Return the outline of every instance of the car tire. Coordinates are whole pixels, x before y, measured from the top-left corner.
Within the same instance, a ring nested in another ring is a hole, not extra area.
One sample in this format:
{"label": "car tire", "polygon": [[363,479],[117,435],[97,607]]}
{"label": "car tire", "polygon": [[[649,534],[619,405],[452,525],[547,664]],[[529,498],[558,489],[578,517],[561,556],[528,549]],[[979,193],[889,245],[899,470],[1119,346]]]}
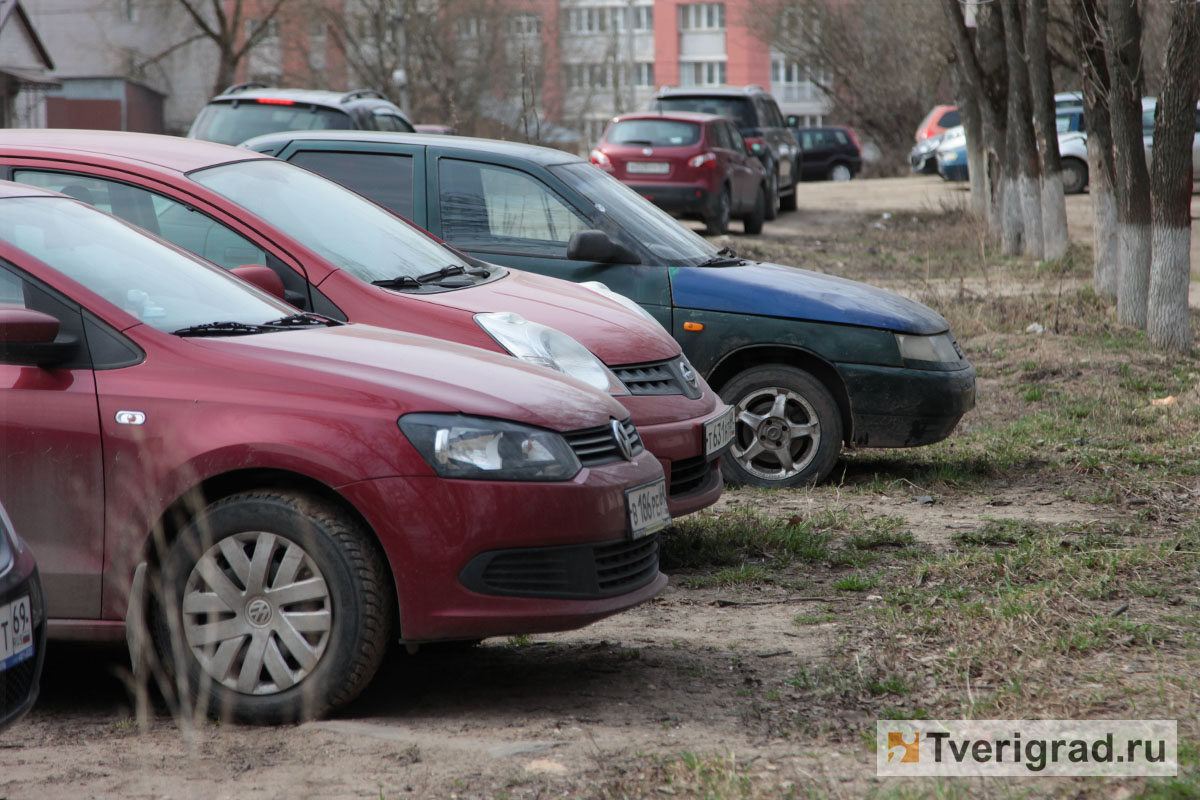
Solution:
{"label": "car tire", "polygon": [[756,192],[755,200],[752,213],[743,218],[744,233],[749,234],[761,234],[764,225],[766,202],[766,195],[764,186],[760,185]]}
{"label": "car tire", "polygon": [[767,179],[766,208],[764,218],[769,221],[774,220],[778,217],[780,199],[779,195],[778,172],[774,164],[766,164]]}
{"label": "car tire", "polygon": [[722,235],[728,231],[731,209],[731,198],[729,186],[723,186],[713,209],[705,219],[707,235]]}
{"label": "car tire", "polygon": [[800,178],[800,169],[798,164],[793,164],[791,191],[786,195],[780,197],[779,204],[781,211],[796,211],[798,204],[798,194]]}
{"label": "car tire", "polygon": [[735,433],[732,445],[722,459],[722,468],[726,481],[733,484],[784,488],[818,483],[830,475],[841,449],[843,428],[839,409],[830,391],[809,372],[782,365],[761,365],[744,370],[721,387],[718,395],[735,410]]}
{"label": "car tire", "polygon": [[1074,194],[1081,193],[1086,187],[1088,183],[1088,169],[1087,164],[1077,158],[1066,158],[1061,161],[1061,172],[1064,194]]}
{"label": "car tire", "polygon": [[830,169],[828,179],[835,182],[843,182],[850,181],[853,175],[849,167],[843,163],[836,163]]}
{"label": "car tire", "polygon": [[282,724],[318,718],[352,700],[366,687],[381,665],[392,626],[391,576],[377,543],[347,514],[298,493],[266,491],[237,494],[214,503],[182,530],[165,554],[153,600],[152,626],[156,651],[177,681],[181,675],[196,709],[216,718],[254,724]]}

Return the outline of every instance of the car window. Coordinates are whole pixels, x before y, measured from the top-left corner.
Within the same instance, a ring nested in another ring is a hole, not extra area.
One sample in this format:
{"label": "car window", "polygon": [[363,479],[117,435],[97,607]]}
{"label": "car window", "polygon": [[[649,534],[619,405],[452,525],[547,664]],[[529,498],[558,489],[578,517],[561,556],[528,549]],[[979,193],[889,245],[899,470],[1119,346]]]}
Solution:
{"label": "car window", "polygon": [[373,125],[373,129],[382,131],[411,133],[415,130],[401,118],[394,114],[385,110],[372,112],[371,119]]}
{"label": "car window", "polygon": [[730,139],[728,131],[724,123],[718,123],[711,126],[714,145],[717,147],[727,149],[733,149],[732,143]]}
{"label": "car window", "polygon": [[657,99],[655,103],[655,110],[670,111],[690,111],[714,114],[732,119],[739,128],[751,128],[757,126],[754,109],[749,98],[712,96],[670,96]]}
{"label": "car window", "polygon": [[[0,239],[29,254],[150,326],[165,331],[216,321],[231,321],[258,324],[293,313],[294,309],[243,283],[222,270],[154,240],[124,222],[69,199],[54,197],[32,197],[5,200],[0,218]],[[0,285],[0,294],[15,301],[15,292],[10,281],[7,286]]]}
{"label": "car window", "polygon": [[956,108],[945,112],[938,121],[938,125],[944,128],[948,128],[957,126],[961,124],[960,113]]}
{"label": "car window", "polygon": [[773,99],[768,98],[763,100],[767,111],[770,126],[775,127],[786,127],[783,117],[776,103]]}
{"label": "car window", "polygon": [[518,170],[492,165],[453,159],[442,159],[439,165],[441,196],[440,207],[443,234],[447,241],[465,248],[518,248],[537,254],[565,257],[567,243],[574,232],[591,228],[590,223],[542,182]]}
{"label": "car window", "polygon": [[671,120],[625,120],[614,123],[609,129],[605,137],[606,142],[612,144],[626,144],[658,147],[695,145],[700,139],[700,126],[694,123]]}
{"label": "car window", "polygon": [[313,171],[364,195],[405,218],[412,219],[414,215],[414,161],[412,155],[356,152],[338,152],[319,150],[300,150],[288,159],[292,163]]}
{"label": "car window", "polygon": [[266,264],[266,252],[227,226],[202,213],[162,195],[120,182],[72,173],[17,169],[12,176],[15,181],[63,193],[128,221],[227,269],[250,264]]}
{"label": "car window", "polygon": [[732,123],[726,122],[723,124],[731,141],[731,149],[744,155],[748,155],[748,151],[745,144],[745,141],[740,132]]}
{"label": "car window", "polygon": [[244,101],[235,103],[213,103],[205,107],[197,118],[189,134],[193,138],[235,145],[259,135],[281,131],[304,130],[351,129],[355,127],[349,116],[342,111],[293,103],[289,101],[264,102],[260,101]]}
{"label": "car window", "polygon": [[841,130],[832,131],[832,133],[837,143],[844,146],[850,144],[850,140],[846,132]]}
{"label": "car window", "polygon": [[811,131],[802,131],[800,135],[802,149],[807,150],[815,149],[815,142],[814,133]]}
{"label": "car window", "polygon": [[1154,107],[1143,110],[1142,118],[1143,136],[1153,136],[1155,109]]}

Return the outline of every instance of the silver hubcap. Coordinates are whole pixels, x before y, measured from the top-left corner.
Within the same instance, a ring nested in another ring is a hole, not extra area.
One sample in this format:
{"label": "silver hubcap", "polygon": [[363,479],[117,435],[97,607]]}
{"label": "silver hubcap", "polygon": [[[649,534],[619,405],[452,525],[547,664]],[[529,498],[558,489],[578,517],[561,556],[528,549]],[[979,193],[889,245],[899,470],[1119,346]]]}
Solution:
{"label": "silver hubcap", "polygon": [[798,474],[810,464],[815,456],[821,440],[820,425],[812,405],[800,394],[778,387],[769,387],[751,393],[742,398],[736,405],[736,435],[730,451],[744,470],[760,478],[768,480],[785,480]]}
{"label": "silver hubcap", "polygon": [[241,693],[262,695],[284,691],[304,679],[316,667],[329,641],[332,619],[332,603],[324,577],[309,555],[297,544],[267,532],[247,532],[226,538],[209,548],[192,569],[183,593],[182,618],[186,641],[205,672],[216,682]]}
{"label": "silver hubcap", "polygon": [[836,182],[841,182],[850,180],[851,177],[849,169],[843,165],[838,165],[833,168],[831,176],[832,180]]}

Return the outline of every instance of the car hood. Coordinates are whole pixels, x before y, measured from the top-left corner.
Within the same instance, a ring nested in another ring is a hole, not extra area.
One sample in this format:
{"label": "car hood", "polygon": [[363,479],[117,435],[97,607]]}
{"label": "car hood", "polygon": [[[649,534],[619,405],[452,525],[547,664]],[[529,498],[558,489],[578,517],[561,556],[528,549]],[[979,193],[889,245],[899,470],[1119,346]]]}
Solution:
{"label": "car hood", "polygon": [[750,262],[740,266],[708,268],[678,268],[672,271],[672,288],[674,303],[677,307],[868,327],[918,335],[930,335],[948,330],[949,324],[940,314],[921,304],[892,292],[863,283],[801,269],[768,263]]}
{"label": "car hood", "polygon": [[588,288],[559,279],[511,269],[504,278],[462,290],[432,295],[422,295],[421,299],[474,313],[502,311],[515,312],[530,320],[555,328],[573,337],[610,366],[648,362],[676,357],[681,353],[680,347],[660,325]]}
{"label": "car hood", "polygon": [[302,394],[311,391],[326,397],[353,398],[366,404],[393,408],[398,415],[415,411],[456,412],[506,419],[562,431],[598,426],[613,418],[624,419],[629,413],[611,397],[562,374],[497,353],[422,336],[357,324],[350,325],[223,338],[186,339],[197,346],[240,362],[240,367],[278,386],[281,393]]}

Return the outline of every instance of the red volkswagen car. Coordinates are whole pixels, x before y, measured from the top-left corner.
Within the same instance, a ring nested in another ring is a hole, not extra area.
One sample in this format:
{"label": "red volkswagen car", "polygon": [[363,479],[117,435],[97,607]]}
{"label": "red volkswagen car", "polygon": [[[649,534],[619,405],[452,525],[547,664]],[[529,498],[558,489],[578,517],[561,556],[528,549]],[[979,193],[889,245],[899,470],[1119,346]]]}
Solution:
{"label": "red volkswagen car", "polygon": [[628,114],[615,117],[608,126],[600,144],[590,155],[591,161],[665,210],[678,216],[704,219],[709,234],[725,234],[731,217],[742,219],[746,234],[761,233],[766,211],[768,177],[760,160],[749,152],[738,128],[726,118],[711,114],[682,112]]}
{"label": "red volkswagen car", "polygon": [[141,631],[143,587],[150,600],[149,630],[157,652],[176,667],[212,713],[257,723],[319,716],[353,698],[375,674],[389,640],[410,643],[574,628],[642,602],[663,589],[655,530],[669,521],[662,468],[643,447],[625,409],[611,397],[573,378],[476,348],[300,312],[178,248],[72,199],[0,181],[0,499],[38,557],[53,637],[115,639]]}
{"label": "red volkswagen car", "polygon": [[[0,130],[0,177],[61,192],[108,211],[222,266],[261,265],[292,305],[339,319],[408,331],[511,354],[530,362],[558,369],[618,396],[667,473],[672,515],[686,514],[714,503],[722,489],[718,458],[732,436],[732,413],[693,370],[672,337],[632,301],[565,281],[496,266],[463,254],[352,191],[298,167],[258,153],[208,142],[142,134],[63,130]],[[503,203],[490,208],[488,224],[497,229],[562,233],[575,219],[527,202],[518,189]]]}

